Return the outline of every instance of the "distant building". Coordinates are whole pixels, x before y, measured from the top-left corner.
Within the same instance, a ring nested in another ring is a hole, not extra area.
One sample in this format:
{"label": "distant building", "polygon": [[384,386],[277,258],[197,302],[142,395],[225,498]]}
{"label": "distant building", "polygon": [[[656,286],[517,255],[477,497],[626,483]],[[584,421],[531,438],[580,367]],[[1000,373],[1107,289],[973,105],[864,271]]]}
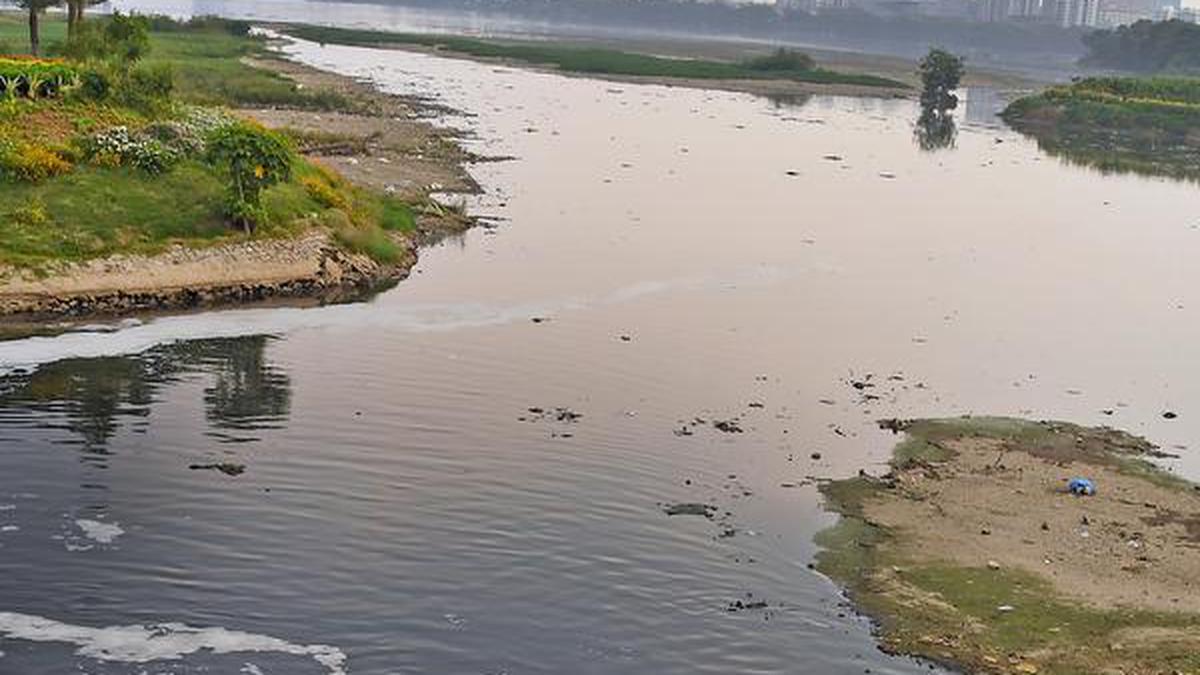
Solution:
{"label": "distant building", "polygon": [[1055,9],[1055,22],[1062,27],[1074,27],[1078,26],[1095,27],[1100,26],[1100,0],[1058,0]]}
{"label": "distant building", "polygon": [[1043,15],[1043,4],[1041,0],[1010,0],[1008,7],[1008,17],[1014,19],[1036,19]]}
{"label": "distant building", "polygon": [[1009,17],[1011,0],[980,0],[976,7],[976,13],[975,18],[977,21],[990,23],[1007,21]]}
{"label": "distant building", "polygon": [[1173,18],[1188,22],[1200,24],[1200,8],[1182,8],[1170,13],[1173,14],[1166,18]]}
{"label": "distant building", "polygon": [[1179,13],[1179,6],[1177,1],[1165,0],[1103,0],[1100,10],[1100,26],[1112,27],[1129,24],[1141,20],[1162,20],[1171,18]]}
{"label": "distant building", "polygon": [[799,13],[814,14],[819,13],[824,10],[847,9],[850,5],[849,0],[776,0],[775,5],[776,10],[780,13]]}

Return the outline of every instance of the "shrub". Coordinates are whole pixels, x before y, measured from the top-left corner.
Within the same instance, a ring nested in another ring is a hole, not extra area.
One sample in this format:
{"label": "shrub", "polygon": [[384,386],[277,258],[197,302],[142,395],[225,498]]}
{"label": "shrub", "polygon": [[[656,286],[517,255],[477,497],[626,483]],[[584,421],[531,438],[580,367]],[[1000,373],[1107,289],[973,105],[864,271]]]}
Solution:
{"label": "shrub", "polygon": [[141,134],[134,134],[125,126],[117,126],[95,133],[85,138],[82,144],[84,156],[93,163],[102,166],[131,166],[152,175],[159,175],[169,170],[184,156],[184,152],[158,139]]}
{"label": "shrub", "polygon": [[146,17],[122,13],[116,10],[104,25],[104,38],[110,55],[130,64],[135,63],[145,56],[149,51],[150,47],[149,32],[150,23]]}
{"label": "shrub", "polygon": [[772,54],[754,58],[746,62],[747,67],[754,70],[773,72],[784,71],[807,71],[815,69],[815,62],[809,55],[799,51],[780,47],[775,50]]}
{"label": "shrub", "polygon": [[53,151],[44,147],[25,143],[14,143],[0,147],[0,174],[9,179],[27,182],[40,182],[47,179],[69,173],[73,167],[69,162]]}
{"label": "shrub", "polygon": [[103,62],[119,70],[128,69],[145,57],[150,49],[150,21],[145,17],[116,11],[109,17],[81,24],[62,50],[63,54],[76,61]]}
{"label": "shrub", "polygon": [[103,101],[108,97],[112,90],[112,82],[110,77],[102,71],[97,69],[90,69],[82,73],[80,77],[80,87],[79,91],[86,99],[94,101]]}
{"label": "shrub", "polygon": [[252,28],[251,22],[210,15],[195,16],[185,21],[162,15],[154,15],[147,18],[150,28],[154,32],[172,33],[202,31],[220,32],[239,37],[247,36]]}
{"label": "shrub", "polygon": [[348,200],[334,185],[318,176],[306,176],[301,179],[301,183],[311,198],[323,207],[345,210],[349,208]]}
{"label": "shrub", "polygon": [[216,131],[234,124],[236,120],[219,110],[200,108],[185,109],[180,118],[155,122],[133,131],[127,126],[111,127],[88,134],[77,142],[80,156],[95,165],[108,167],[127,166],[155,175],[164,173],[185,158],[202,158],[207,151],[206,138]]}
{"label": "shrub", "polygon": [[169,64],[157,64],[150,66],[138,66],[120,74],[116,89],[117,98],[126,105],[144,111],[152,111],[160,108],[168,102],[174,89],[174,70]]}
{"label": "shrub", "polygon": [[214,131],[207,140],[207,154],[209,161],[225,173],[228,183],[226,203],[226,214],[234,224],[249,232],[265,220],[265,213],[261,206],[261,191],[291,178],[294,155],[285,138],[260,126],[246,122],[237,122]]}

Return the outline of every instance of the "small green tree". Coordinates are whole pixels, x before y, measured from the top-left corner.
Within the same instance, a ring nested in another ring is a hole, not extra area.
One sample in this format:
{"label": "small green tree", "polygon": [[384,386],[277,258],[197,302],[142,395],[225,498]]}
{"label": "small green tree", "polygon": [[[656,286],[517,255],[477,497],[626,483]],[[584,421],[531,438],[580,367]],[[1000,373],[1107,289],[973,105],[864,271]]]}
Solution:
{"label": "small green tree", "polygon": [[922,109],[944,111],[951,110],[957,107],[958,99],[954,92],[958,87],[965,72],[964,59],[940,48],[932,48],[926,56],[920,61],[918,70],[923,84],[923,89],[920,100]]}
{"label": "small green tree", "polygon": [[150,46],[149,34],[150,22],[146,17],[132,14],[123,14],[118,11],[113,13],[105,25],[104,30],[104,38],[110,51],[110,55],[129,65],[135,64],[139,61],[149,52]]}
{"label": "small green tree", "polygon": [[224,172],[229,183],[226,201],[226,213],[232,223],[247,232],[251,232],[267,219],[261,203],[261,193],[272,186],[290,179],[294,157],[292,149],[283,137],[260,126],[245,121],[216,130],[208,140],[208,160]]}
{"label": "small green tree", "polygon": [[137,64],[150,50],[149,30],[151,22],[145,17],[117,11],[103,21],[77,26],[67,43],[65,54],[74,60],[100,62],[117,71],[127,71]]}

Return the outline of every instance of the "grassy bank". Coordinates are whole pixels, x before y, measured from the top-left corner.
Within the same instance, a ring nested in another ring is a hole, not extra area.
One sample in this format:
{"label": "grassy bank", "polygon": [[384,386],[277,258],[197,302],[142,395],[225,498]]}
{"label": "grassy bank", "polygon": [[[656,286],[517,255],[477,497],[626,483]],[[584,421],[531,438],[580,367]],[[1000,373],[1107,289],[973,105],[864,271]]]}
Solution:
{"label": "grassy bank", "polygon": [[[269,58],[264,40],[247,34],[245,24],[215,20],[184,24],[152,18],[146,55],[130,68],[128,96],[117,89],[105,97],[87,96],[79,84],[57,96],[38,98],[8,97],[0,102],[0,263],[28,267],[63,261],[77,261],[119,253],[154,253],[174,244],[197,246],[255,237],[288,237],[320,226],[328,229],[347,247],[386,261],[399,259],[403,250],[385,233],[415,229],[413,215],[406,205],[386,195],[351,185],[332,172],[292,153],[287,178],[262,192],[260,225],[252,236],[230,226],[228,176],[204,154],[205,136],[221,125],[239,122],[228,110],[241,106],[273,106],[312,110],[352,110],[356,105],[337,92],[299,88],[291,80],[247,64],[245,58]],[[18,15],[0,13],[0,43],[13,53],[24,53],[27,27]],[[51,55],[65,51],[65,22],[49,16],[43,23],[43,41]],[[97,138],[117,138],[114,151],[96,152]],[[63,64],[87,74],[93,62],[65,60]],[[150,84],[137,88],[142,73]]]}
{"label": "grassy bank", "polygon": [[[144,60],[147,65],[165,65],[173,69],[178,100],[199,104],[235,106],[274,105],[312,109],[341,109],[352,105],[343,97],[328,91],[311,92],[298,88],[291,81],[265,70],[252,67],[242,60],[251,57],[270,57],[264,41],[239,32],[247,26],[238,22],[214,20],[185,24],[155,18],[151,20],[150,49]],[[25,54],[28,49],[28,29],[24,15],[0,11],[0,53]],[[42,21],[43,43],[49,56],[56,56],[62,52],[66,41],[66,26],[62,18],[48,14]]]}
{"label": "grassy bank", "polygon": [[1052,87],[1041,93],[1018,99],[1003,112],[1003,118],[1014,128],[1035,138],[1045,150],[1072,162],[1110,171],[1200,179],[1200,79],[1175,77],[1122,78],[1086,78],[1070,85]]}
{"label": "grassy bank", "polygon": [[437,49],[472,57],[510,60],[551,67],[570,72],[602,75],[710,80],[788,80],[796,82],[904,89],[909,86],[898,81],[872,75],[835,72],[818,67],[807,59],[779,59],[769,56],[737,62],[662,57],[603,48],[590,48],[551,43],[513,42],[440,35],[396,33],[305,25],[285,27],[285,32],[299,38],[324,44],[378,47],[405,45]]}
{"label": "grassy bank", "polygon": [[[842,516],[838,524],[820,535],[817,568],[844,586],[859,609],[875,619],[884,649],[962,667],[970,672],[1075,675],[1102,673],[1200,673],[1200,614],[1191,603],[1190,576],[1174,577],[1177,568],[1158,572],[1169,556],[1193,557],[1194,531],[1169,525],[1196,513],[1168,511],[1168,505],[1200,506],[1194,486],[1157,469],[1143,458],[1154,449],[1145,441],[1111,430],[993,418],[916,421],[903,426],[908,437],[896,447],[889,474],[831,482],[821,487],[828,507]],[[1105,596],[1106,590],[1150,582],[1164,582],[1183,604]],[[1073,497],[1057,486],[1060,476],[1078,473],[1098,478],[1101,491],[1094,497]],[[1065,590],[1071,575],[1080,576],[1074,588],[1094,589],[1081,594]],[[965,490],[961,504],[952,496]],[[1136,495],[1153,495],[1135,503]]]}
{"label": "grassy bank", "polygon": [[1117,129],[1176,135],[1181,137],[1200,132],[1200,78],[1138,78],[1099,77],[1083,79],[1070,85],[1052,87],[1041,93],[1014,101],[1003,113],[1005,119],[1016,125],[1052,124],[1058,127],[1084,129],[1092,128]]}

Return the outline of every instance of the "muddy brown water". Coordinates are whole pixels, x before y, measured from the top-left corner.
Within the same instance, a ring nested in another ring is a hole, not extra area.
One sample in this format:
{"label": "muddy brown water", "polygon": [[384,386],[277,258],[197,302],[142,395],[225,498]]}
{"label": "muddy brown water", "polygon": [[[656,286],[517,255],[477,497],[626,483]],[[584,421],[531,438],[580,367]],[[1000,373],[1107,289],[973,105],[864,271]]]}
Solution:
{"label": "muddy brown water", "polygon": [[[485,192],[471,207],[494,222],[426,252],[412,279],[366,304],[213,312],[0,343],[0,667],[3,674],[330,673],[917,673],[929,666],[884,656],[829,582],[808,570],[814,533],[829,523],[810,479],[880,469],[893,441],[871,424],[878,417],[991,413],[1113,424],[1141,433],[1181,455],[1167,466],[1199,477],[1200,361],[1193,357],[1199,306],[1200,196],[1193,185],[1146,177],[1108,176],[1051,159],[968,104],[953,149],[925,153],[914,143],[910,102],[830,98],[777,103],[747,95],[601,82],[408,53],[296,44],[287,51],[304,62],[371,79],[391,91],[427,94],[467,114],[444,120],[471,132],[471,150],[518,159],[474,167]],[[708,504],[711,515],[666,515],[671,504]],[[188,467],[222,463],[246,466],[238,477]]]}

